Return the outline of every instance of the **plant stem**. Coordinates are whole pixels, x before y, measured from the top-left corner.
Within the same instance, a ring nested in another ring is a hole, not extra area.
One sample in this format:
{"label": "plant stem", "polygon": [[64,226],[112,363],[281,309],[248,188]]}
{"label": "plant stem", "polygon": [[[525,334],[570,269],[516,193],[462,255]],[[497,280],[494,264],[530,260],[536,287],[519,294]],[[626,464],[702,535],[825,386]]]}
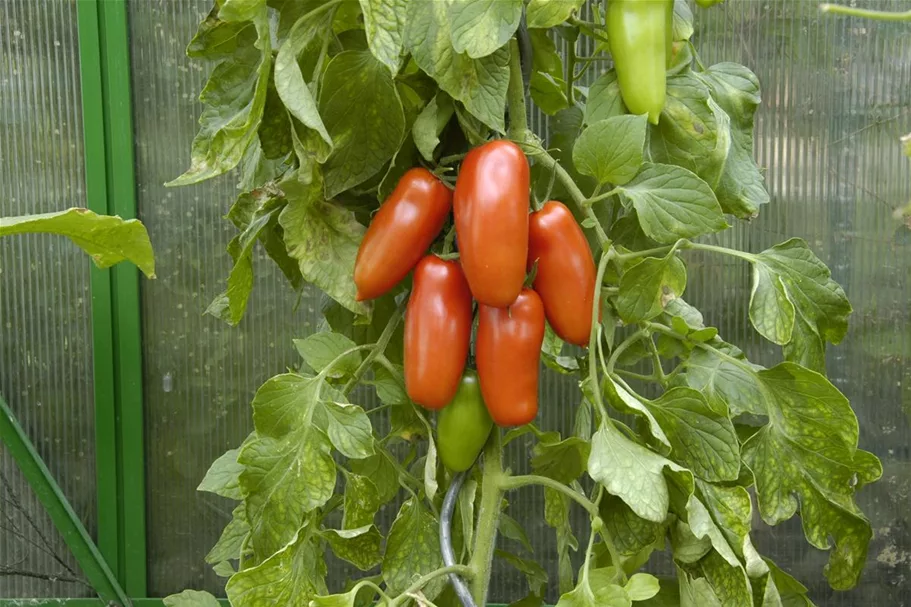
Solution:
{"label": "plant stem", "polygon": [[503,472],[502,467],[502,448],[499,428],[495,427],[484,448],[483,473],[481,487],[481,500],[479,505],[477,526],[474,547],[469,564],[473,576],[471,588],[476,604],[482,606],[486,604],[491,571],[491,566],[499,520],[502,495]]}
{"label": "plant stem", "polygon": [[[722,351],[712,347],[704,343],[692,340],[668,327],[659,323],[647,322],[645,324],[649,330],[663,333],[682,341],[684,341],[709,352],[751,373],[757,371],[747,362],[736,358]],[[676,370],[672,373],[676,374],[679,370]]]}
{"label": "plant stem", "polygon": [[323,369],[316,377],[324,378],[334,367],[336,364],[349,355],[355,352],[366,349],[375,347],[376,344],[365,344],[361,345],[358,345],[348,349],[343,352],[326,365]]}
{"label": "plant stem", "polygon": [[514,38],[509,41],[510,57],[510,74],[507,93],[507,99],[509,115],[509,122],[508,133],[510,138],[522,141],[526,141],[528,131],[525,100],[525,93],[518,42]]}
{"label": "plant stem", "polygon": [[473,575],[472,569],[465,565],[453,565],[451,566],[443,567],[435,570],[421,577],[417,580],[402,593],[390,602],[390,606],[394,606],[398,605],[400,601],[410,599],[410,595],[419,590],[435,578],[453,573],[464,576],[469,576]]}
{"label": "plant stem", "polygon": [[869,9],[862,9],[830,4],[820,4],[819,8],[821,12],[885,21],[911,21],[911,10],[898,12],[886,11],[881,11]]}
{"label": "plant stem", "polygon": [[657,348],[650,334],[646,340],[646,341],[652,356],[653,368],[653,374],[655,375],[658,382],[664,384],[665,380],[665,374]]}
{"label": "plant stem", "polygon": [[597,505],[589,500],[583,495],[564,484],[547,477],[536,475],[521,475],[505,478],[501,483],[501,488],[505,490],[510,490],[529,485],[539,485],[553,489],[565,495],[579,504],[593,517],[598,516],[599,513]]}
{"label": "plant stem", "polygon": [[700,250],[718,253],[737,257],[752,263],[756,261],[756,255],[754,254],[725,247],[700,243],[695,243],[687,241],[678,248],[683,249]]}
{"label": "plant stem", "polygon": [[646,329],[641,329],[631,335],[617,346],[611,354],[607,363],[607,372],[612,373],[618,359],[621,354],[636,342],[643,338],[648,337],[649,333]]}
{"label": "plant stem", "polygon": [[355,371],[353,375],[345,385],[342,392],[346,395],[353,389],[360,379],[363,374],[377,357],[385,352],[385,350],[395,331],[403,315],[402,306],[399,306],[392,315],[374,347]]}
{"label": "plant stem", "polygon": [[574,182],[572,178],[567,172],[550,154],[546,151],[534,157],[537,162],[541,163],[544,168],[548,170],[554,171],[556,176],[566,189],[577,208],[594,222],[597,236],[599,243],[604,247],[610,243],[610,239],[604,231],[599,221],[592,208],[586,204],[586,197]]}
{"label": "plant stem", "polygon": [[586,200],[585,203],[588,207],[595,203],[610,197],[618,193],[622,189],[618,187],[611,190],[605,193],[595,195]]}
{"label": "plant stem", "polygon": [[[598,380],[596,364],[596,354],[600,346],[600,332],[601,328],[599,320],[601,297],[594,297],[591,321],[591,329],[589,343],[589,379],[593,384],[591,391],[594,395],[597,409],[604,423],[611,423],[602,399],[600,387]],[[604,252],[599,262],[596,285],[602,284],[608,263],[615,256],[615,250],[612,246],[608,251]]]}
{"label": "plant stem", "polygon": [[565,73],[566,93],[566,97],[569,107],[574,107],[574,81],[576,57],[576,37],[568,41],[568,55]]}

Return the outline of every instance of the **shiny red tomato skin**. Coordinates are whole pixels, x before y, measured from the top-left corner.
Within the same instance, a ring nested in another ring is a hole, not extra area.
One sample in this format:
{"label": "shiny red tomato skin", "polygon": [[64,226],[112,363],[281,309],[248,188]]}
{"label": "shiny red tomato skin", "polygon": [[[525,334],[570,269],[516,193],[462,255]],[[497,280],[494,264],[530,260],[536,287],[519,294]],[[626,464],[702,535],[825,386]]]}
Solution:
{"label": "shiny red tomato skin", "polygon": [[518,426],[531,422],[538,413],[538,386],[540,353],[545,331],[545,317],[543,304],[537,293],[530,289],[523,289],[509,308],[501,308],[479,305],[479,318],[476,342],[476,363],[483,399],[494,422],[500,426]]}
{"label": "shiny red tomato skin", "polygon": [[355,263],[354,280],[357,287],[357,301],[377,298],[395,287],[415,266],[441,231],[452,205],[452,191],[425,168],[413,168],[406,172],[374,217],[361,243]]}
{"label": "shiny red tomato skin", "polygon": [[451,401],[457,392],[467,360],[472,327],[472,297],[462,269],[457,261],[445,261],[433,255],[426,255],[415,267],[413,287],[406,311],[404,335],[404,363],[406,390],[411,400],[429,409],[441,409]]}
{"label": "shiny red tomato skin", "polygon": [[530,272],[537,260],[537,269],[533,287],[542,299],[547,320],[556,334],[566,342],[582,346],[589,344],[591,328],[591,316],[595,293],[596,269],[591,250],[585,236],[570,210],[560,202],[550,200],[538,211],[531,214],[529,222],[529,250],[527,267]]}
{"label": "shiny red tomato skin", "polygon": [[453,207],[457,239],[461,261],[474,298],[481,304],[497,307],[506,307],[516,299],[523,286],[528,244],[529,170],[527,158],[518,146],[506,140],[496,140],[471,150],[462,162],[455,189]]}

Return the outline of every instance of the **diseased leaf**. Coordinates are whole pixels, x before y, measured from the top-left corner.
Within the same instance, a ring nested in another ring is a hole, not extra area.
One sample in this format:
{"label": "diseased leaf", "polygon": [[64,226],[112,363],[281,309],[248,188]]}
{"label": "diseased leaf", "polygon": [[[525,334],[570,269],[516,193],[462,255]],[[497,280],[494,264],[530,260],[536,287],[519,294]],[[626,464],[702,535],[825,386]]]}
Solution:
{"label": "diseased leaf", "polygon": [[353,564],[362,571],[369,570],[381,562],[382,558],[380,552],[381,543],[383,538],[378,528],[371,524],[359,528],[342,530],[326,529],[323,533],[335,555],[341,559]]}
{"label": "diseased leaf", "polygon": [[316,410],[315,421],[320,429],[325,431],[334,447],[342,454],[353,459],[362,459],[374,454],[374,443],[372,426],[366,414],[362,408],[352,404],[329,401],[323,401],[323,407]]}
{"label": "diseased leaf", "polygon": [[847,399],[821,375],[791,362],[786,362],[758,373],[766,398],[770,422],[747,440],[743,446],[743,458],[754,474],[760,514],[767,524],[775,525],[792,517],[799,507],[805,535],[812,545],[823,550],[833,549],[826,572],[830,585],[837,589],[848,589],[855,585],[866,560],[868,544],[872,535],[870,524],[853,500],[855,488],[881,476],[881,466],[876,458],[857,449],[858,431],[857,421]]}
{"label": "diseased leaf", "polygon": [[714,193],[708,185],[692,172],[678,166],[645,163],[638,175],[626,185],[619,187],[621,198],[627,207],[632,206],[636,211],[645,234],[660,243],[670,244],[681,238],[689,238],[722,230],[728,227]]}
{"label": "diseased leaf", "polygon": [[398,73],[403,52],[405,21],[405,17],[407,9],[407,0],[360,0],[360,4],[364,17],[364,25],[368,43],[370,49],[376,59],[388,67],[393,76]]}
{"label": "diseased leaf", "polygon": [[674,558],[677,563],[690,564],[696,563],[701,559],[711,550],[712,546],[711,540],[707,536],[697,537],[686,522],[678,519],[674,523],[670,528],[670,536],[671,546]]}
{"label": "diseased leaf", "polygon": [[683,571],[678,570],[678,576],[680,591],[680,598],[679,603],[680,607],[723,607],[722,603],[713,590],[708,580],[704,578],[693,578]]}
{"label": "diseased leaf", "polygon": [[544,29],[556,26],[561,24],[568,19],[573,12],[579,10],[584,0],[531,0],[527,7],[527,24],[529,28],[540,28]]}
{"label": "diseased leaf", "polygon": [[629,392],[625,387],[608,376],[602,381],[602,387],[606,400],[620,412],[643,416],[648,423],[649,431],[653,438],[667,448],[666,452],[670,450],[671,443],[658,421],[653,415],[649,407],[636,395]]}
{"label": "diseased leaf", "polygon": [[330,198],[373,177],[396,152],[404,134],[405,122],[403,107],[390,72],[367,51],[343,51],[330,61],[323,76],[319,99],[319,112],[334,145],[334,149],[324,165],[326,198]]}
{"label": "diseased leaf", "polygon": [[352,471],[358,475],[366,477],[373,482],[378,492],[380,504],[384,504],[392,500],[399,491],[398,474],[390,454],[382,448],[376,448],[376,455],[360,460],[352,460],[350,463]]}
{"label": "diseased leaf", "polygon": [[591,454],[588,465],[589,475],[611,494],[619,497],[641,518],[658,523],[663,522],[668,512],[669,500],[668,477],[688,494],[693,492],[693,477],[691,472],[643,446],[627,438],[618,430],[610,426],[604,426],[593,436]]}
{"label": "diseased leaf", "polygon": [[246,517],[246,509],[243,503],[237,505],[232,513],[232,519],[224,528],[219,539],[206,556],[205,561],[210,564],[214,564],[226,561],[239,559],[245,538],[250,534],[250,527]]}
{"label": "diseased leaf", "polygon": [[747,607],[752,606],[752,591],[750,583],[745,571],[739,564],[735,566],[731,565],[715,551],[711,552],[699,562],[701,569],[722,605],[740,605]]}
{"label": "diseased leaf", "polygon": [[643,163],[643,157],[647,128],[647,116],[622,115],[606,119],[592,124],[582,132],[573,149],[573,163],[581,173],[594,177],[601,183],[626,184],[634,177]]}
{"label": "diseased leaf", "polygon": [[353,473],[347,475],[344,498],[344,506],[343,529],[354,529],[373,524],[376,513],[382,504],[376,484],[370,478]]}
{"label": "diseased leaf", "polygon": [[452,48],[458,53],[465,53],[472,58],[481,58],[489,55],[504,46],[516,31],[522,14],[523,0],[450,0],[449,12],[451,23]]}
{"label": "diseased leaf", "polygon": [[289,202],[279,217],[289,255],[298,261],[302,276],[355,314],[367,314],[370,308],[356,299],[356,287],[352,278],[357,251],[365,229],[355,218],[352,212],[323,198],[321,182],[317,172],[309,184],[302,184],[295,180],[285,180],[281,185]]}
{"label": "diseased leaf", "polygon": [[[383,577],[392,593],[401,593],[417,578],[430,572],[441,566],[441,556],[437,521],[416,498],[411,498],[403,504],[391,528],[387,539],[382,568]],[[423,588],[424,595],[431,600],[439,594],[446,582],[445,578],[439,577]]]}
{"label": "diseased leaf", "polygon": [[[421,69],[437,81],[441,89],[457,100],[463,103],[470,114],[500,132],[506,131],[504,118],[509,72],[509,54],[507,49],[501,48],[480,59],[473,59],[466,54],[460,54],[454,50],[450,31],[451,23],[449,11],[451,0],[442,0],[431,2],[412,2],[409,6],[408,23],[406,29],[406,46]],[[503,4],[515,4],[513,0]]]}
{"label": "diseased leaf", "polygon": [[755,372],[761,369],[745,361],[740,364],[736,364],[728,359],[703,349],[695,349],[686,361],[687,372],[685,378],[687,385],[702,392],[707,398],[719,400],[727,406],[732,417],[747,413],[762,415],[767,415],[767,405],[761,385]]}
{"label": "diseased leaf", "polygon": [[325,583],[327,570],[319,540],[309,525],[300,529],[285,546],[277,550],[260,564],[237,573],[227,581],[226,594],[233,607],[259,607],[266,604],[283,605],[290,607],[308,607],[311,599],[329,592]]}
{"label": "diseased leaf", "polygon": [[620,555],[626,557],[635,555],[647,547],[656,543],[663,531],[663,523],[657,523],[643,519],[635,514],[632,510],[621,498],[606,493],[602,498],[599,508],[600,515]]}
{"label": "diseased leaf", "polygon": [[65,236],[87,253],[98,268],[107,268],[123,261],[131,261],[149,278],[155,278],[154,256],[146,229],[138,219],[124,220],[118,216],[99,215],[87,209],[71,208],[64,211],[49,213],[0,218],[0,237],[14,234],[37,233],[47,233]]}
{"label": "diseased leaf", "polygon": [[243,500],[243,494],[239,482],[239,476],[243,469],[242,465],[238,464],[237,457],[240,449],[231,449],[215,460],[208,470],[203,480],[197,488],[198,491],[212,492],[223,497],[235,500]]}
{"label": "diseased leaf", "polygon": [[625,270],[621,276],[616,304],[617,311],[625,322],[629,324],[653,318],[661,313],[669,302],[683,295],[687,281],[686,267],[674,250],[662,258],[646,258],[635,265]]}

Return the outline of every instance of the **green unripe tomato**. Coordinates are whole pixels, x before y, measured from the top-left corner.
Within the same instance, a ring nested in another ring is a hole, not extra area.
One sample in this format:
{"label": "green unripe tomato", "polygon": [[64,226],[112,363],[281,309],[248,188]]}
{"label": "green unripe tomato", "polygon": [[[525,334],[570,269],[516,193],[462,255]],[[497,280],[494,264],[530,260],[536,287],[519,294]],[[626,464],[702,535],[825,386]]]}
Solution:
{"label": "green unripe tomato", "polygon": [[437,428],[437,445],[439,456],[446,467],[455,472],[464,471],[471,467],[487,440],[493,424],[482,397],[477,373],[473,370],[465,370],[454,399],[439,413]]}

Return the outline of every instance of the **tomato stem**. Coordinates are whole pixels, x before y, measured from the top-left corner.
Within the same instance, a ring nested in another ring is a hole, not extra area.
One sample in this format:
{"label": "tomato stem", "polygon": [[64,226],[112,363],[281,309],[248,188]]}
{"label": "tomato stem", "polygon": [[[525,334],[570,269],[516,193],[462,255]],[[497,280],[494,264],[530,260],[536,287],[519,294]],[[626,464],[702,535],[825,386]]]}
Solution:
{"label": "tomato stem", "polygon": [[824,3],[819,5],[820,12],[865,18],[869,19],[887,21],[911,21],[911,10],[905,11],[882,11],[870,9],[862,9],[838,5]]}
{"label": "tomato stem", "polygon": [[492,431],[484,450],[481,496],[478,513],[478,520],[474,547],[469,564],[472,572],[472,593],[478,605],[485,605],[488,591],[501,505],[503,476],[502,461],[502,450],[500,429],[496,426]]}
{"label": "tomato stem", "polygon": [[583,495],[570,487],[553,479],[547,477],[536,475],[521,475],[507,477],[503,479],[500,486],[505,490],[511,490],[530,485],[539,485],[550,488],[559,492],[573,500],[583,507],[593,518],[599,516],[598,506]]}
{"label": "tomato stem", "polygon": [[465,576],[473,576],[472,570],[467,565],[451,565],[453,566],[444,567],[437,569],[419,578],[401,594],[397,597],[389,602],[390,607],[395,607],[405,601],[411,600],[413,594],[425,586],[435,578],[453,573]]}
{"label": "tomato stem", "polygon": [[364,373],[378,356],[384,353],[403,315],[403,305],[400,305],[393,313],[378,340],[373,348],[358,367],[343,389],[343,394],[347,395],[357,384]]}
{"label": "tomato stem", "polygon": [[522,73],[521,61],[518,42],[512,38],[509,43],[510,55],[510,74],[507,93],[507,98],[509,117],[508,135],[512,138],[522,141],[526,140],[528,131],[526,109],[525,91]]}

